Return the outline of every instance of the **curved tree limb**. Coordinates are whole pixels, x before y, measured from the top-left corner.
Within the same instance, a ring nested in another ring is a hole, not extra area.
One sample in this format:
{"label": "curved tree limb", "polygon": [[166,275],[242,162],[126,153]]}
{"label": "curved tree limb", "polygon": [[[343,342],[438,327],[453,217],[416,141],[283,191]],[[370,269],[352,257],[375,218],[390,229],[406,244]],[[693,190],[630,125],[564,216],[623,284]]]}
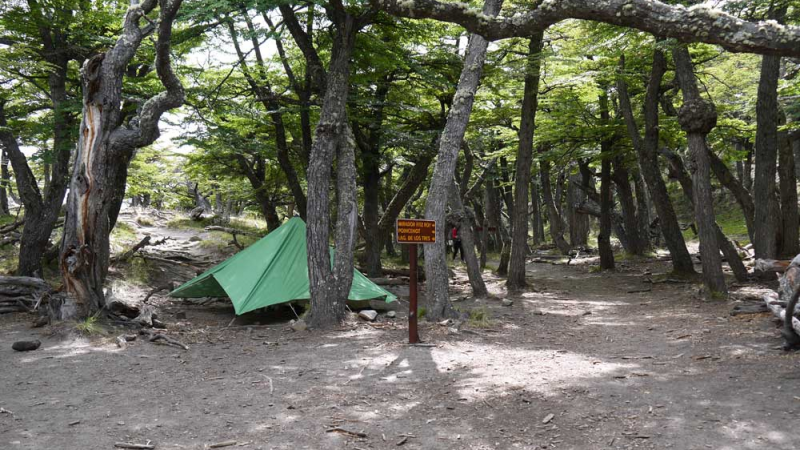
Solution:
{"label": "curved tree limb", "polygon": [[780,25],[774,21],[748,22],[704,4],[697,5],[687,8],[681,5],[669,5],[658,1],[646,0],[545,0],[537,7],[525,13],[516,13],[512,16],[493,17],[460,2],[447,2],[436,0],[372,0],[382,2],[385,10],[397,16],[415,18],[427,18],[459,24],[471,32],[482,35],[489,40],[496,40],[512,37],[528,37],[566,19],[583,19],[638,29],[658,36],[677,39],[684,42],[702,42],[719,45],[732,52],[746,52],[787,56],[800,56],[800,27]]}

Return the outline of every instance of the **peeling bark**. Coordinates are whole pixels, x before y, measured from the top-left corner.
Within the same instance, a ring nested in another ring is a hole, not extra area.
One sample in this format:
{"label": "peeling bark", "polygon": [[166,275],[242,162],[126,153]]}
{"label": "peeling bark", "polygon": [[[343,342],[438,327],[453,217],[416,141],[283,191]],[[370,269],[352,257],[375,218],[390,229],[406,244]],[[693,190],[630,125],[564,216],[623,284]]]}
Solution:
{"label": "peeling bark", "polygon": [[[119,207],[116,191],[120,182],[124,185],[128,165],[135,149],[151,144],[159,135],[158,122],[163,113],[183,104],[184,94],[182,85],[170,66],[170,53],[173,22],[182,0],[146,0],[140,4],[130,6],[126,13],[120,37],[107,52],[96,55],[85,62],[82,69],[83,93],[83,115],[70,188],[60,263],[65,289],[69,295],[60,308],[57,318],[64,319],[88,316],[100,310],[105,304],[103,289],[109,263],[109,234],[113,211]],[[159,79],[166,90],[146,101],[142,107],[137,119],[128,126],[120,126],[122,81],[126,69],[144,38],[157,27],[158,33],[155,64]],[[141,19],[159,3],[160,9],[158,25],[151,23],[140,28]]]}

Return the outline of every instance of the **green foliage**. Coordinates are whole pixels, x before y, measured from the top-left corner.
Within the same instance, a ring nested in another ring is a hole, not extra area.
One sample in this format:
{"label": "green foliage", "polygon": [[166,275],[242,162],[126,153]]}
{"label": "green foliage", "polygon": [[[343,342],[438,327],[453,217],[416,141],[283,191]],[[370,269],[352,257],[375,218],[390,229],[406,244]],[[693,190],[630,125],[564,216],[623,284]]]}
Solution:
{"label": "green foliage", "polygon": [[81,334],[88,336],[102,334],[104,330],[98,320],[97,316],[91,316],[81,321],[78,321],[75,325],[75,329]]}

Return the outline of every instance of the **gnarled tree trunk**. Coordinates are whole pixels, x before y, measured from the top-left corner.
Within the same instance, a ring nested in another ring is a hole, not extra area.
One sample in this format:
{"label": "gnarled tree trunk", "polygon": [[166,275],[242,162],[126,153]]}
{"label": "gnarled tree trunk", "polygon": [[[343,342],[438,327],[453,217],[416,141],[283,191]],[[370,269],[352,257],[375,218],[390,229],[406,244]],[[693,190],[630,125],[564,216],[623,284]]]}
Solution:
{"label": "gnarled tree trunk", "polygon": [[[140,4],[133,5],[127,10],[121,35],[112,48],[87,60],[82,68],[83,90],[83,115],[67,205],[68,212],[65,224],[62,251],[60,262],[65,289],[69,294],[58,310],[61,319],[87,316],[100,310],[105,304],[103,289],[109,263],[109,233],[122,199],[118,194],[120,182],[124,186],[127,174],[127,168],[135,149],[151,144],[159,136],[158,121],[165,111],[183,105],[184,93],[181,83],[170,67],[170,52],[173,22],[182,0],[147,0]],[[142,40],[157,27],[158,33],[155,64],[158,76],[166,90],[144,102],[138,117],[138,127],[120,127],[123,112],[121,108],[123,75],[128,64],[133,58]],[[158,4],[160,8],[158,25],[150,22],[140,29],[140,20]]]}
{"label": "gnarled tree trunk", "polygon": [[673,56],[676,66],[676,72],[683,95],[683,104],[679,111],[678,119],[681,127],[687,134],[690,158],[692,163],[690,168],[694,190],[694,211],[700,239],[700,253],[702,258],[703,276],[707,288],[712,295],[727,295],[727,288],[721,266],[720,245],[717,236],[713,200],[711,188],[709,152],[706,145],[706,137],[716,124],[717,114],[713,104],[701,98],[697,87],[690,55],[686,46],[673,49]]}

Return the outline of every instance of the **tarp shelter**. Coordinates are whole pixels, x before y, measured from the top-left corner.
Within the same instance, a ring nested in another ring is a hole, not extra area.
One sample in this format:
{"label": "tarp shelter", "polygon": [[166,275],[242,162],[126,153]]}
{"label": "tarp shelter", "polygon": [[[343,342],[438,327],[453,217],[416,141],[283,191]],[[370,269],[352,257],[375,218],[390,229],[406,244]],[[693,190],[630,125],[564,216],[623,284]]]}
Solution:
{"label": "tarp shelter", "polygon": [[[169,293],[171,297],[189,298],[206,297],[230,297],[237,316],[256,309],[295,300],[310,299],[306,239],[306,225],[302,219],[295,217],[250,246]],[[396,296],[375,284],[355,269],[349,300],[361,300],[382,299],[388,302],[396,301]]]}

